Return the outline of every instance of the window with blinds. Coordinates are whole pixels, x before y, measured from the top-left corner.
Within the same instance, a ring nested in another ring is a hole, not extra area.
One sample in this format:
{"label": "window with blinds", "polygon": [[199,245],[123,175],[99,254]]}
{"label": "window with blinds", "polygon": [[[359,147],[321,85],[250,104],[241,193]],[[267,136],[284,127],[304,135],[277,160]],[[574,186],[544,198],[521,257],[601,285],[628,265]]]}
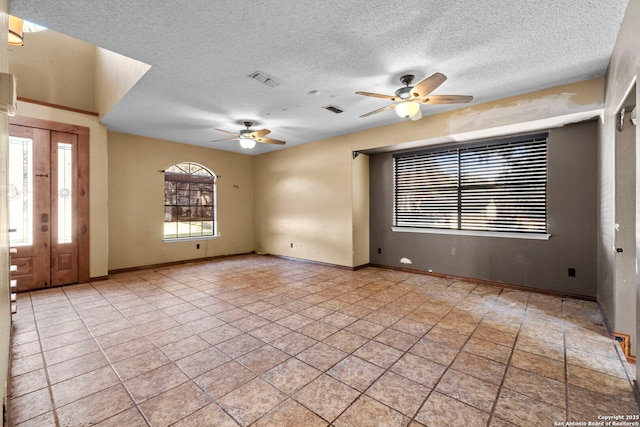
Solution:
{"label": "window with blinds", "polygon": [[394,194],[394,227],[529,233],[546,233],[547,141],[547,133],[453,147],[406,153],[394,154]]}

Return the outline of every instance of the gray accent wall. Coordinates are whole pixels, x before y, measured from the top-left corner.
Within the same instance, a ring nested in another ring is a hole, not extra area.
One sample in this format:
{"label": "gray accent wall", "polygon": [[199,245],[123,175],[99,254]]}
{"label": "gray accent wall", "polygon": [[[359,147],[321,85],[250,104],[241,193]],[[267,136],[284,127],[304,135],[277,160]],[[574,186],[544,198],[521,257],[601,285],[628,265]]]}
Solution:
{"label": "gray accent wall", "polygon": [[[549,130],[548,147],[547,218],[550,240],[539,240],[424,233],[395,232],[391,230],[393,218],[393,153],[371,154],[370,159],[370,264],[409,269],[498,282],[591,297],[596,297],[597,271],[596,241],[597,237],[597,146],[598,130],[596,120]],[[413,264],[400,263],[401,258],[409,258]],[[575,277],[569,277],[569,268],[575,269]]]}

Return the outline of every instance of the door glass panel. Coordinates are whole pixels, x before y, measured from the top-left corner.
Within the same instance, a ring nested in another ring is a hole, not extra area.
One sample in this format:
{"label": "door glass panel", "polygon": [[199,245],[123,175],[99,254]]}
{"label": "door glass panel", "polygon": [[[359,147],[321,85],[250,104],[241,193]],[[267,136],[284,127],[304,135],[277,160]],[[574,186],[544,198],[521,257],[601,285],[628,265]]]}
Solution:
{"label": "door glass panel", "polygon": [[23,138],[10,136],[9,141],[9,186],[8,191],[9,205],[10,229],[16,231],[10,233],[10,245],[15,246],[25,246],[32,245],[33,241],[33,139]]}
{"label": "door glass panel", "polygon": [[72,243],[72,173],[73,169],[72,158],[72,145],[67,143],[58,143],[58,236],[58,243]]}

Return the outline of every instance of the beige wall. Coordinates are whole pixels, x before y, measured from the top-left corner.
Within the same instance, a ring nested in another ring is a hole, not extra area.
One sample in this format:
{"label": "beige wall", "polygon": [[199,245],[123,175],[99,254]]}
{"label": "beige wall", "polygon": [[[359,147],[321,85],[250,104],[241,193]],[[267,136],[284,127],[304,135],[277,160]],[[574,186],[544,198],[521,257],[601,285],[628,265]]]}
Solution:
{"label": "beige wall", "polygon": [[[0,309],[0,395],[3,405],[1,417],[5,418],[4,410],[6,406],[8,371],[9,365],[11,324],[9,266],[8,219],[7,215],[8,209],[6,197],[0,197],[0,261]],[[8,138],[8,119],[6,115],[0,114],[0,194],[7,195]],[[0,32],[4,35],[0,42],[0,72],[8,72],[7,41],[8,27],[7,0],[0,0]]]}
{"label": "beige wall", "polygon": [[352,151],[388,146],[399,147],[408,143],[424,145],[440,142],[478,138],[549,127],[548,119],[567,115],[593,112],[603,106],[603,78],[598,78],[427,117],[419,121],[401,121],[395,124],[327,139],[257,156],[255,162],[256,188],[256,239],[257,251],[352,267],[368,262],[368,231],[364,232],[361,221],[368,209],[368,197],[363,197],[362,167],[359,163],[363,158],[352,159]]}
{"label": "beige wall", "polygon": [[[637,35],[637,25],[640,20],[640,0],[630,0],[610,61],[606,77],[605,109],[600,130],[599,187],[599,227],[600,241],[598,249],[598,263],[599,271],[598,296],[613,330],[638,336],[637,329],[640,322],[636,308],[636,300],[640,298],[638,294],[638,283],[624,283],[619,279],[622,274],[617,274],[614,248],[616,243],[616,180],[615,162],[616,156],[616,122],[615,115],[637,78],[640,67],[640,41]],[[632,194],[626,195],[628,202],[637,204],[640,199],[636,192],[635,201]],[[638,232],[636,228],[636,254],[640,254]],[[640,162],[636,159],[636,172],[640,170]],[[639,133],[636,126],[635,137],[637,145]],[[635,345],[636,350],[640,349],[637,339]],[[638,96],[636,84],[636,100]],[[636,191],[640,189],[636,184]],[[638,155],[640,150],[635,150]]]}
{"label": "beige wall", "polygon": [[25,46],[10,47],[9,57],[10,63],[10,72],[17,76],[18,95],[22,97],[92,112],[97,111],[94,94],[95,80],[95,46],[80,40],[49,30],[25,34]]}
{"label": "beige wall", "polygon": [[95,59],[95,88],[97,111],[100,113],[100,117],[104,117],[111,109],[135,84],[150,68],[150,66],[141,62],[125,56],[100,48],[96,48]]}
{"label": "beige wall", "polygon": [[108,223],[108,172],[107,134],[106,127],[99,123],[97,117],[43,106],[19,101],[16,115],[87,127],[90,129],[90,271],[90,277],[101,277],[107,275],[108,255],[108,240],[109,236]]}
{"label": "beige wall", "polygon": [[[113,270],[207,257],[251,252],[255,249],[254,240],[254,192],[253,157],[246,155],[221,151],[172,142],[119,133],[109,132],[109,227],[109,269]],[[162,238],[164,215],[164,176],[161,171],[179,162],[196,162],[212,170],[217,176],[217,216],[219,237],[212,239],[165,243]],[[200,243],[200,249],[195,248]]]}

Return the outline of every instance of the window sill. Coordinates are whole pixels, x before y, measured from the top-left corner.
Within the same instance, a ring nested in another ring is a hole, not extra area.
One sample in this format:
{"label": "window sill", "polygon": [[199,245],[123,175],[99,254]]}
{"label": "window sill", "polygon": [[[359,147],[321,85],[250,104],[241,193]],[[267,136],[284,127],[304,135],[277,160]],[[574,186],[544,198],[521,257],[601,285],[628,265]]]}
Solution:
{"label": "window sill", "polygon": [[190,241],[196,241],[209,240],[216,239],[220,236],[214,235],[212,236],[200,236],[196,237],[174,238],[163,238],[163,243],[172,243]]}
{"label": "window sill", "polygon": [[513,232],[497,232],[479,231],[465,230],[443,229],[418,228],[404,227],[391,227],[392,231],[399,232],[433,234],[454,235],[468,236],[485,237],[510,238],[515,239],[542,240],[549,240],[552,235],[547,233],[541,234],[515,233]]}

